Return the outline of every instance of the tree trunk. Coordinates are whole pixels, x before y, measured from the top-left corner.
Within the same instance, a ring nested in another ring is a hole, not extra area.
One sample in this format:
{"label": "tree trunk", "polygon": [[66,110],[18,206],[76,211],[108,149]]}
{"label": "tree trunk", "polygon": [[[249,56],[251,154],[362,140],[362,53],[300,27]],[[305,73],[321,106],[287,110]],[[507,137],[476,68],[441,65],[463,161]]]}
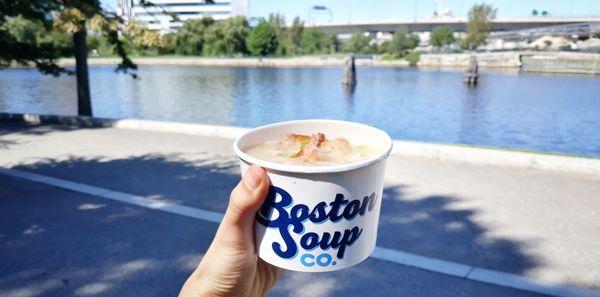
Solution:
{"label": "tree trunk", "polygon": [[85,25],[83,25],[81,30],[73,34],[74,52],[76,63],[77,90],[78,100],[78,116],[92,116],[91,98],[90,93],[88,73],[87,55],[86,32]]}

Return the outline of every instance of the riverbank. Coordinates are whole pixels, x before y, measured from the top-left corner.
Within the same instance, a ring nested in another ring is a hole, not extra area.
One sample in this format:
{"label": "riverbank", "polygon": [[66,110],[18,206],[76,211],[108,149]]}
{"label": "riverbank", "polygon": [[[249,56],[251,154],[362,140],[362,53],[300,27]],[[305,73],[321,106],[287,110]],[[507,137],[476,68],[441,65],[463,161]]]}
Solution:
{"label": "riverbank", "polygon": [[[484,70],[500,70],[549,73],[583,74],[596,75],[600,74],[600,54],[567,52],[542,52],[524,51],[522,52],[465,53],[447,54],[421,54],[416,67],[429,69],[433,68],[462,70],[468,67],[471,58],[475,57],[480,68]],[[139,65],[154,66],[199,66],[222,67],[340,67],[344,65],[346,56],[309,56],[285,58],[276,58],[272,57],[264,58],[245,57],[241,58],[219,58],[172,56],[158,57],[132,57],[133,62]],[[356,58],[356,65],[360,67],[410,67],[410,63],[405,60],[382,60],[376,58]],[[91,66],[115,65],[120,63],[120,59],[115,57],[94,57],[87,60]],[[74,66],[75,62],[73,58],[59,59],[58,64],[62,66]]]}
{"label": "riverbank", "polygon": [[[133,62],[139,65],[156,66],[201,66],[224,67],[336,67],[343,66],[346,58],[342,56],[324,56],[322,57],[314,56],[308,57],[280,58],[217,58],[195,57],[136,57],[132,58]],[[381,61],[372,59],[359,58],[355,60],[357,66],[376,66],[399,67],[409,67],[409,62],[404,60]],[[120,58],[107,58],[99,57],[88,59],[88,64],[93,66],[114,65],[120,63]],[[75,66],[75,60],[71,58],[59,59],[58,64],[62,66]]]}
{"label": "riverbank", "polygon": [[[400,140],[394,140],[394,147],[392,154],[403,156],[417,157],[444,161],[459,162],[477,165],[498,166],[552,171],[557,172],[590,175],[600,177],[600,159],[566,155],[544,153],[459,145],[442,144]],[[36,124],[59,124],[86,127],[99,127],[185,134],[194,136],[235,138],[249,130],[247,128],[230,126],[195,124],[131,119],[110,119],[69,116],[26,114],[0,113],[0,122],[16,122]]]}
{"label": "riverbank", "polygon": [[513,52],[479,53],[441,54],[422,54],[418,63],[418,67],[443,67],[466,68],[469,64],[472,57],[475,57],[478,63],[481,68],[500,68],[519,69],[525,72],[558,73],[586,74],[595,75],[600,74],[600,54],[568,52],[539,52],[528,51],[524,52]]}

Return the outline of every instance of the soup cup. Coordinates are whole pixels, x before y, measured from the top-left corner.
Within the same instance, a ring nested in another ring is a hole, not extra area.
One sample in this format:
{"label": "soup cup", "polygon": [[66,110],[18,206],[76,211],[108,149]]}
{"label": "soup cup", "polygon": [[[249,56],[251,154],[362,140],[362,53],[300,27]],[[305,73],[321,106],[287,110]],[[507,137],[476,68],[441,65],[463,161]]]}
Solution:
{"label": "soup cup", "polygon": [[[315,119],[280,122],[253,129],[237,138],[234,143],[234,151],[239,158],[242,176],[251,164],[263,167],[269,176],[271,184],[266,200],[256,215],[255,228],[256,249],[259,257],[270,264],[289,270],[308,272],[318,272],[340,270],[357,264],[369,257],[376,245],[377,229],[382,197],[386,160],[392,150],[392,142],[388,134],[383,131],[367,125],[344,121]],[[276,163],[254,157],[245,152],[267,141],[277,140],[281,135],[286,133],[307,134],[324,133],[328,139],[345,138],[352,144],[367,144],[377,152],[363,161],[350,163],[318,166]]]}

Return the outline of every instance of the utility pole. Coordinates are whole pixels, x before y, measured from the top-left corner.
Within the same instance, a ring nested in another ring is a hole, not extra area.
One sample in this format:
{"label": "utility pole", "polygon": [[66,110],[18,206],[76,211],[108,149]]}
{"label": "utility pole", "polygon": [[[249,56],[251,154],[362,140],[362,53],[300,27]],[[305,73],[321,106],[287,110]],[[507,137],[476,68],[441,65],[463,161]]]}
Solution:
{"label": "utility pole", "polygon": [[414,13],[413,18],[415,24],[417,21],[418,1],[419,0],[414,0]]}

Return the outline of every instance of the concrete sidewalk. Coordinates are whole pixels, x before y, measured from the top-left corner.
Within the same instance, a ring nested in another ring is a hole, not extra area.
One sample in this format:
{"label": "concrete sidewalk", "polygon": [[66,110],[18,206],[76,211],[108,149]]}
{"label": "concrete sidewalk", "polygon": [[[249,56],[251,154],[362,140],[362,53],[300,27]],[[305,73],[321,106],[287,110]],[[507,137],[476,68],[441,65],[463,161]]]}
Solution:
{"label": "concrete sidewalk", "polygon": [[[433,258],[525,276],[535,279],[591,288],[600,288],[600,198],[600,179],[596,176],[554,173],[545,171],[473,165],[397,156],[390,158],[380,224],[378,246]],[[214,138],[164,133],[106,128],[80,129],[64,126],[32,126],[2,123],[0,127],[0,167],[13,168],[82,183],[217,212],[224,211],[230,190],[240,177],[231,148],[231,139]],[[376,265],[389,267],[389,271],[403,271],[399,274],[388,272],[371,278],[398,283],[390,275],[406,279],[409,284],[415,269],[391,263]],[[296,278],[316,281],[324,279],[299,274]],[[211,238],[198,231],[205,246]],[[406,294],[429,296],[435,293],[420,294],[418,290]],[[423,283],[425,287],[438,285],[432,277],[431,283]],[[503,295],[472,292],[469,295]],[[388,286],[388,294],[397,290]],[[441,286],[440,296],[447,289]],[[335,285],[331,292],[339,292]],[[4,207],[2,214],[11,208]]]}
{"label": "concrete sidewalk", "polygon": [[[95,197],[0,175],[0,256],[0,297],[55,296],[176,296],[184,281],[200,260],[216,231],[217,225],[140,207],[105,200]],[[285,273],[269,295],[274,297],[293,296],[444,296],[452,295],[469,296],[540,296],[536,294],[481,283],[407,267],[379,260],[369,259],[360,265],[340,272],[327,274]]]}

